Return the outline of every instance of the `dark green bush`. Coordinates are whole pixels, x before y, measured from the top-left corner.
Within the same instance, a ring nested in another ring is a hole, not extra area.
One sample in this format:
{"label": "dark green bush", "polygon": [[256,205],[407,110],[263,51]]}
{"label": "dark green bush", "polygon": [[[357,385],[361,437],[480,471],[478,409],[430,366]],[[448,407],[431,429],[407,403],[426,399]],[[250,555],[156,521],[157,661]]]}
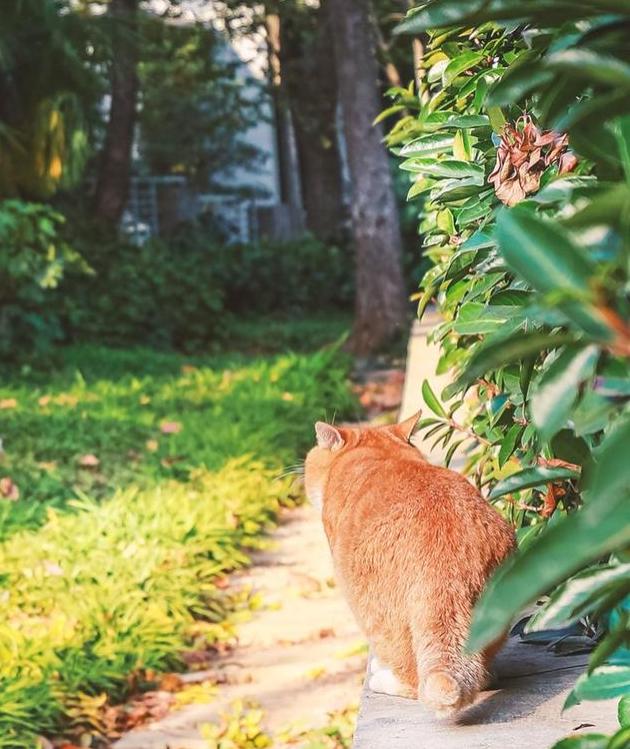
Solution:
{"label": "dark green bush", "polygon": [[75,275],[64,285],[63,318],[66,337],[76,340],[86,340],[114,345],[143,344],[166,348],[189,350],[201,348],[220,337],[223,311],[223,295],[221,289],[221,271],[211,262],[206,247],[185,242],[154,240],[140,246],[94,229],[84,231],[72,241],[96,272],[88,279]]}
{"label": "dark green bush", "polygon": [[224,286],[226,309],[239,314],[258,314],[304,312],[350,308],[353,297],[353,259],[350,251],[336,246],[328,246],[312,237],[306,236],[288,243],[268,242],[252,245],[230,246],[213,251],[221,253],[224,270]]}
{"label": "dark green bush", "polygon": [[61,336],[61,327],[56,305],[59,296],[55,291],[67,268],[72,266],[84,274],[86,269],[77,254],[60,238],[60,230],[65,218],[47,206],[15,200],[8,200],[0,203],[0,353],[4,358],[18,347],[41,351]]}
{"label": "dark green bush", "polygon": [[276,314],[296,314],[349,307],[352,297],[351,270],[352,258],[348,252],[307,237],[287,243],[266,243],[242,245],[222,245],[203,226],[187,225],[166,240],[153,239],[141,247],[91,228],[73,241],[96,273],[92,278],[73,276],[65,286],[63,319],[67,337],[76,340],[87,340],[116,345],[144,344],[187,351],[203,349],[227,339],[234,317]]}
{"label": "dark green bush", "polygon": [[287,242],[265,242],[231,246],[220,240],[212,227],[200,223],[184,225],[168,238],[153,239],[140,247],[126,238],[75,218],[62,231],[64,216],[45,206],[17,201],[6,201],[0,211],[0,352],[13,355],[40,351],[55,342],[84,341],[121,346],[139,344],[188,352],[205,350],[229,340],[236,317],[253,319],[262,315],[295,316],[350,308],[353,295],[352,253],[307,236]]}

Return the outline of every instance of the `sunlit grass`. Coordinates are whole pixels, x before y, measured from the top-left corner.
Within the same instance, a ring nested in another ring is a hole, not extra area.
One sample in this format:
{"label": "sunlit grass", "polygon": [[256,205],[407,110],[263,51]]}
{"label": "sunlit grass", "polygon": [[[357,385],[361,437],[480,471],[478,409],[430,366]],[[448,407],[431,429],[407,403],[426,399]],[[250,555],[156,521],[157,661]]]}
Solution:
{"label": "sunlit grass", "polygon": [[60,370],[47,379],[39,371],[6,378],[0,391],[0,419],[4,450],[0,474],[13,496],[0,499],[0,523],[4,540],[0,548],[0,747],[34,747],[36,735],[82,724],[94,725],[94,697],[104,693],[111,702],[129,691],[132,675],[178,667],[182,651],[207,647],[216,640],[232,604],[215,581],[218,575],[247,562],[247,548],[255,547],[280,504],[295,499],[287,479],[276,479],[283,466],[298,459],[311,442],[313,421],[334,410],[348,414],[355,406],[346,383],[347,361],[336,349],[253,358],[238,354],[196,358],[138,350],[133,352],[81,347],[66,351]]}

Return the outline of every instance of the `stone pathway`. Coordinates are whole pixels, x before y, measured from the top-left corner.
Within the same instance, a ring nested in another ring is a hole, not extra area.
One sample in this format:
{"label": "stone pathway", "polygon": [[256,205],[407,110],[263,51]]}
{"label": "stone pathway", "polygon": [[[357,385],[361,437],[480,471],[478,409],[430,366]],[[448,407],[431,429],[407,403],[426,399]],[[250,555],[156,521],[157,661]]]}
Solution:
{"label": "stone pathway", "polygon": [[199,732],[199,725],[216,722],[235,699],[254,699],[265,713],[263,724],[273,734],[290,722],[308,727],[318,727],[327,723],[327,713],[358,702],[366,659],[363,641],[347,607],[333,581],[329,551],[317,511],[308,505],[283,513],[279,526],[272,536],[273,547],[268,551],[255,554],[252,567],[232,577],[233,586],[250,586],[263,596],[263,608],[238,627],[239,643],[236,649],[213,663],[213,674],[223,674],[228,683],[220,685],[217,699],[207,704],[192,705],[171,714],[161,720],[130,732],[115,744],[116,749],[208,749]]}

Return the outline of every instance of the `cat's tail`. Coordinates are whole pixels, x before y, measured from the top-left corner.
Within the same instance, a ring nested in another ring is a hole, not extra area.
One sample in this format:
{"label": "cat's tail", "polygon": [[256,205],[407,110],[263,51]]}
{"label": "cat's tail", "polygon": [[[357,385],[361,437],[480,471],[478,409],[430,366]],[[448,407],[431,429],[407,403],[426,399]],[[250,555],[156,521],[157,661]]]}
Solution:
{"label": "cat's tail", "polygon": [[442,664],[438,664],[428,672],[420,673],[419,688],[419,698],[426,704],[440,717],[448,717],[470,704],[487,682],[488,676],[483,660],[480,656],[471,656],[464,662],[451,659]]}
{"label": "cat's tail", "polygon": [[414,647],[418,672],[418,697],[440,717],[448,717],[473,702],[478,692],[487,684],[489,676],[487,668],[488,657],[486,653],[464,654],[464,644],[467,639],[469,616],[462,616],[463,621],[457,622],[439,615],[438,611],[438,616],[427,621],[426,612],[414,629]]}

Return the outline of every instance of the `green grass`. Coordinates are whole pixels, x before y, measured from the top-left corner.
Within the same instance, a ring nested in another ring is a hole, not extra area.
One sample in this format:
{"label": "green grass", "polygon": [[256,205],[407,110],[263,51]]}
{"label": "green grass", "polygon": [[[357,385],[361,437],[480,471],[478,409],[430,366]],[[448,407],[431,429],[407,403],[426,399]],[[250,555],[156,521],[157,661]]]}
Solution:
{"label": "green grass", "polygon": [[[5,371],[0,396],[0,418],[4,449],[0,478],[10,478],[20,490],[19,500],[0,499],[0,698],[0,748],[35,747],[35,735],[98,725],[98,697],[106,693],[110,702],[124,696],[135,677],[147,671],[177,667],[183,650],[205,648],[220,635],[220,623],[229,617],[230,601],[214,584],[216,576],[247,562],[246,550],[257,545],[280,503],[289,500],[289,484],[275,479],[281,467],[301,457],[312,440],[312,421],[334,412],[347,416],[355,407],[346,382],[348,362],[334,347],[312,353],[247,356],[235,353],[193,358],[144,350],[131,351],[84,347],[66,349],[55,373]],[[86,454],[98,458],[97,466],[82,467]]]}

